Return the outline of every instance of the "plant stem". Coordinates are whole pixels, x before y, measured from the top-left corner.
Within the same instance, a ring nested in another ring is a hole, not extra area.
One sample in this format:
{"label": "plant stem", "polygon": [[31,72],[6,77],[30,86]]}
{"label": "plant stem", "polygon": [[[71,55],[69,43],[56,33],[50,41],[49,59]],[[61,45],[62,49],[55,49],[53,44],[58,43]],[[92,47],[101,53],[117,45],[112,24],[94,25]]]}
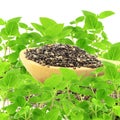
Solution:
{"label": "plant stem", "polygon": [[55,99],[53,97],[52,102],[50,108],[51,110],[54,105],[54,103]]}
{"label": "plant stem", "polygon": [[67,86],[67,88],[68,100],[72,99],[70,97],[70,95],[69,88]]}
{"label": "plant stem", "polygon": [[71,34],[71,38],[74,43],[74,38],[72,32]]}
{"label": "plant stem", "polygon": [[54,105],[55,98],[56,94],[56,90],[55,89],[53,96],[52,102],[50,106],[50,108],[51,110]]}
{"label": "plant stem", "polygon": [[117,89],[116,91],[116,95],[118,103],[118,107],[120,104],[120,93]]}
{"label": "plant stem", "polygon": [[92,87],[91,85],[90,88],[94,96],[95,96],[95,93],[93,88]]}
{"label": "plant stem", "polygon": [[6,56],[7,50],[7,46],[5,46],[4,51],[4,56]]}
{"label": "plant stem", "polygon": [[97,119],[97,106],[95,104],[95,115]]}
{"label": "plant stem", "polygon": [[6,99],[6,97],[3,101],[2,107],[4,108],[5,107]]}
{"label": "plant stem", "polygon": [[10,48],[10,46],[8,50],[10,55],[11,52]]}

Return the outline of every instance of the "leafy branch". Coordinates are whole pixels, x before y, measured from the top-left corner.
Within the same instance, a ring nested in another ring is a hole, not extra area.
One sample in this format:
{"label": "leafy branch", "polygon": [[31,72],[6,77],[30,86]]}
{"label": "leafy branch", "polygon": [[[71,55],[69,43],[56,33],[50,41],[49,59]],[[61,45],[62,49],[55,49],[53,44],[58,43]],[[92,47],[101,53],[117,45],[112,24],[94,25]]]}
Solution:
{"label": "leafy branch", "polygon": [[[79,117],[82,120],[116,120],[120,118],[120,76],[119,72],[120,66],[113,64],[109,62],[103,62],[104,66],[95,70],[92,74],[94,76],[85,77],[79,76],[72,70],[64,68],[60,68],[61,74],[54,74],[43,83],[40,83],[33,78],[26,70],[19,59],[19,52],[23,49],[34,47],[39,47],[48,44],[60,43],[65,44],[75,45],[85,50],[91,54],[94,54],[105,59],[112,60],[115,62],[114,60],[120,61],[120,57],[119,53],[120,49],[120,43],[113,44],[108,40],[107,35],[104,30],[104,26],[101,20],[114,14],[114,12],[110,11],[104,11],[99,14],[96,14],[92,12],[83,10],[82,15],[78,17],[74,20],[69,23],[68,27],[51,19],[46,17],[40,17],[40,23],[36,23],[32,22],[30,26],[21,21],[21,17],[18,17],[7,20],[0,19],[0,52],[3,52],[4,54],[0,59],[0,98],[2,102],[3,100],[3,105],[0,110],[0,120],[62,120],[63,118],[66,120],[78,120]],[[6,107],[6,102],[10,103]],[[99,74],[101,73],[105,73],[101,76]]]}

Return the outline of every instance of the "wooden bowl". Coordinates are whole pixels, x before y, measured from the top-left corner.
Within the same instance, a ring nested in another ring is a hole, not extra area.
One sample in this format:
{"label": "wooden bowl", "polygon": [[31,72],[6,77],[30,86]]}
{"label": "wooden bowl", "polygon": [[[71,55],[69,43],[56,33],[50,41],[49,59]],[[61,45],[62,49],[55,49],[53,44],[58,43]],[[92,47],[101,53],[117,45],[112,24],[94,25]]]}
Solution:
{"label": "wooden bowl", "polygon": [[[23,64],[29,73],[36,79],[41,82],[43,82],[48,78],[54,73],[60,74],[58,73],[60,73],[60,69],[59,68],[61,67],[52,66],[48,66],[50,67],[41,65],[40,64],[33,61],[32,60],[28,60],[25,56],[24,52],[26,51],[24,50],[23,49],[20,53],[20,58]],[[69,67],[66,68],[73,69],[78,75],[89,76],[94,69],[85,67],[82,67],[74,69]]]}
{"label": "wooden bowl", "polygon": [[[22,50],[20,53],[20,58],[23,64],[29,73],[36,79],[41,82],[43,82],[53,74],[59,74],[60,72],[60,67],[52,66],[48,66],[50,67],[41,65],[40,64],[35,62],[31,60],[29,60],[26,58],[24,52],[27,50]],[[94,69],[92,68],[83,67],[77,68],[76,66],[76,69],[70,68],[72,67],[68,67],[66,68],[73,69],[78,75],[89,76],[90,76],[92,71],[96,70],[95,69],[94,67]],[[101,58],[99,58],[99,60],[108,62],[118,65],[120,65],[120,61],[109,60]],[[103,75],[103,73],[100,73],[100,75]]]}

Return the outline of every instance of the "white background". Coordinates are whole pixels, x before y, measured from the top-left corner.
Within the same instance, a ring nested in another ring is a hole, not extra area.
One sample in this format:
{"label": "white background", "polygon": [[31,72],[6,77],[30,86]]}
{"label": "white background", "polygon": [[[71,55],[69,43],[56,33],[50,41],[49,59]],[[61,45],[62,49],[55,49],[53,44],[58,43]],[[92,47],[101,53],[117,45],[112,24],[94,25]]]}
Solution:
{"label": "white background", "polygon": [[0,17],[6,19],[6,20],[11,18],[14,17],[20,16],[22,17],[22,21],[28,23],[35,22],[39,22],[39,17],[49,17],[61,23],[68,23],[72,20],[81,15],[82,15],[81,10],[91,10],[89,11],[94,12],[97,14],[105,10],[111,10],[115,12],[116,14],[104,20],[103,21],[105,27],[105,31],[107,32],[109,39],[112,43],[119,42],[120,40],[120,0],[0,0]]}

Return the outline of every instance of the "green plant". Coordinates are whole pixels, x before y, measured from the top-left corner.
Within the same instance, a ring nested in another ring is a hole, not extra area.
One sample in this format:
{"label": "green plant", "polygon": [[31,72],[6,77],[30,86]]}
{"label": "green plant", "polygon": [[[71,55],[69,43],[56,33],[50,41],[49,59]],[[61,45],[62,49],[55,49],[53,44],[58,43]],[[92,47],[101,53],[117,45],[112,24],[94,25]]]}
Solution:
{"label": "green plant", "polygon": [[[92,74],[94,76],[85,77],[79,76],[72,70],[65,68],[60,68],[61,74],[54,74],[43,83],[40,83],[33,79],[31,75],[27,72],[19,59],[19,52],[23,49],[34,47],[38,47],[47,44],[51,44],[58,43],[76,45],[81,48],[85,49],[88,52],[110,60],[120,60],[119,53],[120,49],[120,43],[116,43],[114,44],[110,43],[104,30],[104,27],[101,21],[101,19],[105,18],[115,13],[111,11],[105,11],[97,15],[91,12],[87,11],[83,11],[83,15],[77,18],[71,22],[69,26],[64,26],[64,24],[60,24],[49,18],[40,17],[40,24],[36,23],[32,23],[32,27],[24,23],[20,23],[21,17],[13,18],[7,21],[0,19],[0,49],[4,54],[0,59],[0,99],[3,103],[0,111],[0,120],[63,120],[61,119],[70,120],[115,120],[120,119],[120,75],[118,71],[120,68],[120,66],[114,64],[109,62],[103,62],[104,66],[95,70]],[[100,76],[99,75],[100,72],[104,72],[104,75]]]}

